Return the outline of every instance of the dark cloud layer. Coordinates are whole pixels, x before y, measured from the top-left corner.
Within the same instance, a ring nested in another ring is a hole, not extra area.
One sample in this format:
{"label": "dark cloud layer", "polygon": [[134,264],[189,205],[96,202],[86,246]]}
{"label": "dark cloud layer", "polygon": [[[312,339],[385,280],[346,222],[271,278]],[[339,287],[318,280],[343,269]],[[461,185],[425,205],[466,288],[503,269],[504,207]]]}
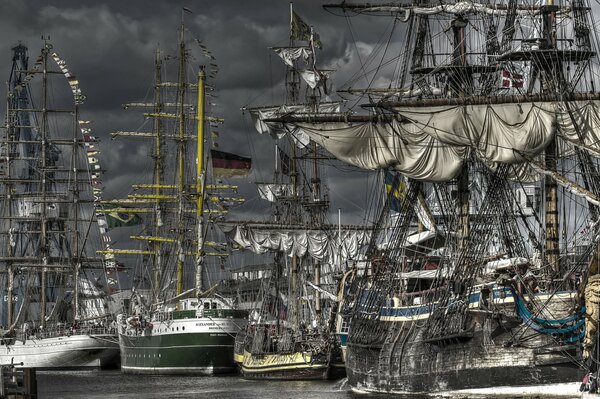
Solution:
{"label": "dark cloud layer", "polygon": [[[283,64],[267,47],[277,45],[286,45],[289,34],[289,3],[281,0],[213,0],[164,1],[130,0],[87,2],[76,0],[35,1],[3,0],[0,4],[0,76],[8,77],[11,63],[11,47],[20,42],[28,46],[33,57],[42,46],[41,35],[48,35],[57,51],[77,76],[88,99],[82,110],[85,118],[94,121],[93,133],[102,139],[100,161],[108,170],[104,180],[107,196],[127,195],[127,187],[148,170],[149,160],[146,144],[111,140],[108,133],[118,130],[137,130],[144,123],[140,115],[122,110],[122,103],[143,100],[151,95],[154,51],[158,45],[166,53],[176,53],[177,35],[183,5],[194,11],[185,15],[188,35],[200,39],[215,54],[220,72],[212,83],[218,88],[217,113],[227,121],[221,129],[220,149],[252,156],[256,165],[252,180],[268,180],[273,159],[272,139],[255,134],[247,115],[242,115],[240,107],[282,102]],[[386,27],[376,25],[369,19],[346,19],[332,15],[321,7],[323,2],[312,0],[298,0],[293,7],[320,35],[325,49],[319,53],[320,64],[339,69],[335,82],[346,82],[361,67],[355,52],[357,48],[366,56]],[[365,204],[365,193],[356,194],[356,181],[366,182],[368,174],[343,172],[332,168],[328,173],[333,215],[339,206],[352,222],[360,222],[366,214],[359,208]],[[257,199],[256,189],[250,184],[241,183],[241,194],[250,200],[237,212],[239,217],[264,213],[267,205]],[[352,36],[358,32],[358,42],[355,46]],[[197,58],[198,63],[207,61]]]}

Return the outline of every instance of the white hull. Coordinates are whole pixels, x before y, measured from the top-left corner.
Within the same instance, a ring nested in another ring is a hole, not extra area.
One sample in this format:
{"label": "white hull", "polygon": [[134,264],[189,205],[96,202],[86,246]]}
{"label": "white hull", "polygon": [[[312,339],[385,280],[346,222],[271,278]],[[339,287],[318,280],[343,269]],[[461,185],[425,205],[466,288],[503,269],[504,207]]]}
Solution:
{"label": "white hull", "polygon": [[8,345],[0,344],[0,364],[23,363],[22,367],[32,367],[46,369],[95,368],[117,366],[119,357],[119,348],[117,336],[110,334],[103,334],[85,335],[66,335],[47,338],[31,338],[23,342],[18,340]]}

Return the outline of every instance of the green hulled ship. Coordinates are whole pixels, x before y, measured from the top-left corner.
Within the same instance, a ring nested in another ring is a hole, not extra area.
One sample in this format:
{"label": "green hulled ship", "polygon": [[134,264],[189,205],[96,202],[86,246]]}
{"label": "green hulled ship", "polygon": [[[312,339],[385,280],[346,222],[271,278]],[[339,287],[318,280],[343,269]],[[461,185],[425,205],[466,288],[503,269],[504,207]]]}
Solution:
{"label": "green hulled ship", "polygon": [[[145,214],[142,233],[130,238],[142,242],[142,249],[111,249],[105,252],[115,255],[133,255],[141,259],[142,275],[139,288],[133,290],[124,314],[119,316],[119,336],[122,370],[127,373],[148,374],[207,374],[232,372],[236,370],[233,360],[234,337],[247,323],[247,312],[234,309],[233,301],[218,295],[216,286],[203,291],[203,278],[206,261],[211,256],[226,257],[225,246],[207,240],[206,235],[214,214],[221,215],[221,211],[211,208],[223,200],[222,194],[214,195],[214,191],[229,189],[233,187],[207,185],[205,171],[204,126],[207,121],[218,123],[219,119],[206,116],[204,102],[206,74],[203,67],[199,69],[196,82],[188,82],[185,77],[192,51],[185,43],[185,27],[181,25],[178,56],[163,56],[158,49],[155,61],[154,101],[150,103],[132,103],[125,107],[151,108],[144,115],[154,121],[152,132],[118,132],[113,135],[153,139],[152,158],[154,162],[153,182],[133,186],[134,192],[127,199],[112,201],[108,204],[112,212],[122,215],[124,220],[134,220],[137,214]],[[178,82],[163,82],[164,61],[176,61],[178,65]],[[237,159],[241,166],[249,169],[249,162]],[[200,50],[206,54],[206,47],[196,40]],[[232,166],[226,162],[217,166]],[[150,290],[145,282],[150,280]]]}
{"label": "green hulled ship", "polygon": [[167,310],[154,313],[150,322],[139,316],[131,316],[122,321],[119,336],[123,371],[129,373],[194,374],[226,373],[235,371],[235,366],[232,361],[234,338],[244,324],[247,315],[245,311],[234,310],[226,300],[216,298],[183,299],[178,304],[182,310]]}

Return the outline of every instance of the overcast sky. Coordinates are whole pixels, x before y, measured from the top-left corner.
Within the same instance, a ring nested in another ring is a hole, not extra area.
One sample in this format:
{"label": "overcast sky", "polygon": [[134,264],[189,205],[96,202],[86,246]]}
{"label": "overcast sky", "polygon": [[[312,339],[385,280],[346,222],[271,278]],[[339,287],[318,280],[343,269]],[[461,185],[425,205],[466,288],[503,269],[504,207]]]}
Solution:
{"label": "overcast sky", "polygon": [[[194,13],[185,15],[189,36],[199,38],[215,55],[220,72],[211,82],[218,90],[216,114],[225,118],[225,124],[220,128],[219,149],[253,157],[254,169],[250,179],[237,179],[241,193],[249,202],[237,211],[236,218],[263,212],[267,205],[260,199],[251,181],[267,181],[272,176],[273,140],[255,133],[248,115],[242,115],[240,108],[246,105],[263,105],[283,102],[282,87],[285,68],[280,59],[267,47],[287,44],[289,33],[289,2],[281,0],[198,0],[176,1],[138,0],[92,1],[68,0],[58,1],[2,0],[0,4],[0,75],[8,79],[11,62],[11,47],[20,42],[30,47],[30,57],[34,60],[42,46],[41,35],[47,35],[56,50],[79,80],[87,99],[82,109],[83,118],[93,120],[93,134],[101,139],[101,164],[107,170],[104,180],[106,198],[127,195],[130,185],[139,181],[138,175],[147,171],[151,161],[144,146],[121,140],[110,140],[109,133],[118,130],[137,130],[144,124],[140,113],[123,110],[122,103],[147,100],[152,86],[154,51],[158,45],[167,53],[175,53],[182,6],[188,7]],[[294,1],[294,10],[319,33],[324,49],[318,52],[319,65],[338,70],[333,80],[339,88],[361,69],[356,50],[364,59],[384,32],[389,21],[386,17],[375,20],[365,17],[347,19],[330,13],[321,7],[324,2],[315,0]],[[366,186],[368,173],[347,167],[337,167],[325,171],[334,215],[340,207],[347,222],[360,223],[365,215],[363,208],[373,186]]]}

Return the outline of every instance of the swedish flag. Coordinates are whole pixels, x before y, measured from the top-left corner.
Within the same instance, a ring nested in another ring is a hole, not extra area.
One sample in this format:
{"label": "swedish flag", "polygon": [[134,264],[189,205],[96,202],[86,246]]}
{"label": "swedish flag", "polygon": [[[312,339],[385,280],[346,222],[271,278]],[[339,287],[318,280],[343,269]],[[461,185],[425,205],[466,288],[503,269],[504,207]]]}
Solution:
{"label": "swedish flag", "polygon": [[[390,210],[398,212],[402,209],[402,201],[404,200],[406,192],[406,184],[403,179],[399,178],[400,179],[399,183],[394,191],[391,195],[390,204]],[[386,170],[384,180],[386,191],[389,197],[392,191],[394,180],[396,176],[395,173]]]}

